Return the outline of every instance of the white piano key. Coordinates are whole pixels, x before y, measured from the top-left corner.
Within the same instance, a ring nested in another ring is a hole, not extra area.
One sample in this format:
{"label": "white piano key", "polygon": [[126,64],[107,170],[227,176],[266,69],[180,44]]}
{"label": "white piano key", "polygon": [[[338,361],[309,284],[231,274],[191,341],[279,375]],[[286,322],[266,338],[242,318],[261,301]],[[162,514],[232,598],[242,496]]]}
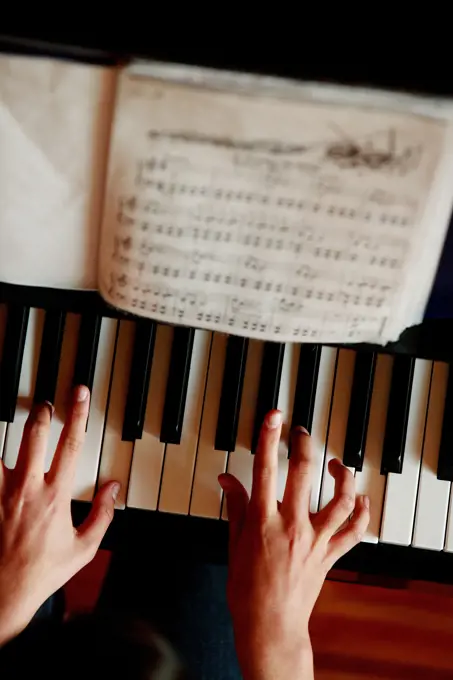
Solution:
{"label": "white piano key", "polygon": [[402,474],[390,473],[388,475],[380,538],[380,542],[404,545],[410,545],[412,537],[414,522],[415,506],[423,445],[432,367],[432,362],[417,359],[415,363],[407,430],[402,470]]}
{"label": "white piano key", "polygon": [[447,525],[445,539],[444,552],[453,552],[453,493],[450,492],[447,520]]}
{"label": "white piano key", "polygon": [[126,501],[133,446],[132,442],[122,440],[122,429],[128,382],[134,337],[134,323],[130,321],[120,321],[115,351],[112,380],[110,390],[106,423],[101,453],[98,484],[98,488],[108,481],[115,480],[121,483],[121,488],[114,507],[124,510]]}
{"label": "white piano key", "polygon": [[77,344],[80,321],[80,316],[73,314],[67,314],[66,317],[61,350],[59,367],[55,395],[54,404],[55,410],[52,418],[45,466],[47,471],[51,464],[66,417],[69,401],[71,396],[72,380],[77,349]]}
{"label": "white piano key", "polygon": [[158,325],[156,335],[144,425],[142,438],[135,440],[127,500],[127,506],[149,510],[155,510],[157,506],[164,458],[165,444],[160,441],[160,433],[172,344],[173,328],[166,325]]}
{"label": "white piano key", "polygon": [[370,413],[366,437],[364,457],[362,471],[356,471],[355,479],[356,493],[362,495],[367,495],[370,500],[370,520],[363,542],[377,543],[379,538],[386,482],[386,477],[380,474],[380,469],[391,380],[393,363],[393,358],[388,355],[380,354],[377,358],[370,409]]}
{"label": "white piano key", "polygon": [[[6,305],[0,303],[0,364],[1,362],[2,353],[3,347],[4,335],[6,326],[7,316],[7,312]],[[2,458],[7,428],[7,423],[3,421],[0,421],[0,459]],[[0,387],[1,390],[1,384]]]}
{"label": "white piano key", "polygon": [[[445,539],[444,552],[453,552],[453,493],[450,491],[448,510],[447,521],[447,525]],[[445,483],[437,479],[437,484]]]}
{"label": "white piano key", "polygon": [[78,461],[72,493],[73,500],[91,501],[95,494],[104,429],[107,413],[107,406],[117,332],[117,321],[110,318],[103,318],[101,324],[94,376],[91,396],[89,417],[84,446]]}
{"label": "white piano key", "polygon": [[18,398],[14,422],[9,424],[7,429],[3,460],[7,468],[14,468],[16,463],[24,426],[33,403],[33,398],[41,344],[44,319],[44,310],[33,308],[30,311],[19,383]]}
{"label": "white piano key", "polygon": [[[327,442],[322,481],[319,509],[323,508],[334,496],[334,480],[328,470],[328,463],[333,458],[338,458],[342,461],[350,401],[356,353],[351,350],[341,349],[338,353],[337,364],[334,382],[332,406],[327,436]],[[349,468],[354,475],[355,468]]]}
{"label": "white piano key", "polygon": [[[251,444],[261,367],[264,343],[256,340],[250,340],[248,350],[238,427],[238,431],[235,451],[229,453],[227,467],[228,472],[236,477],[244,486],[250,495],[252,486],[253,462],[254,457],[251,453]],[[223,500],[222,513],[222,518],[227,519],[226,504]]]}
{"label": "white piano key", "polygon": [[283,421],[281,445],[281,452],[287,456],[291,422],[297,378],[298,366],[300,354],[300,344],[286,343],[285,350],[277,408],[283,413]]}
{"label": "white piano key", "polygon": [[445,398],[448,379],[448,364],[441,362],[434,362],[432,375],[422,459],[416,508],[414,532],[412,546],[436,550],[442,550],[444,546],[448,507],[451,483],[447,481],[437,479],[437,466],[443,419]]}
{"label": "white piano key", "polygon": [[279,447],[277,499],[282,501],[286,484],[288,469],[288,450],[291,422],[297,378],[298,367],[300,352],[300,344],[286,343],[285,350],[277,408],[282,412],[283,418],[282,434]]}
{"label": "white piano key", "polygon": [[0,459],[4,458],[3,457],[3,454],[6,437],[7,429],[7,423],[2,421],[1,423],[0,421]]}
{"label": "white piano key", "polygon": [[321,484],[327,439],[328,426],[332,397],[337,354],[337,350],[330,347],[322,347],[317,382],[311,434],[312,444],[315,462],[312,479],[312,490],[310,504],[310,512],[317,512],[320,500]]}
{"label": "white piano key", "polygon": [[205,331],[196,330],[195,335],[189,377],[183,428],[180,445],[167,444],[165,454],[161,486],[158,504],[158,510],[178,514],[188,514],[196,454],[198,442],[205,389],[212,333]]}
{"label": "white piano key", "polygon": [[218,480],[218,475],[225,471],[228,452],[214,449],[214,445],[226,352],[227,336],[216,332],[214,335],[210,357],[206,390],[196,461],[190,509],[190,514],[204,517],[219,518],[221,511],[222,492]]}

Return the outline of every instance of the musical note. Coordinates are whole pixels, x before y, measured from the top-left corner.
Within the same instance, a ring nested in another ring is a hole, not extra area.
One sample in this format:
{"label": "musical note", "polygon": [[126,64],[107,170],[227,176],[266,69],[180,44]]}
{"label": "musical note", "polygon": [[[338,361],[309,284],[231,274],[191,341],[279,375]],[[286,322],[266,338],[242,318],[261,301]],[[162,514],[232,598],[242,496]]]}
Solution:
{"label": "musical note", "polygon": [[136,223],[135,219],[124,213],[125,212],[121,209],[120,209],[117,214],[117,220],[120,225],[124,226],[131,227]]}
{"label": "musical note", "polygon": [[304,306],[302,302],[294,300],[290,300],[286,298],[280,298],[277,303],[277,311],[285,313],[297,313],[301,312],[304,308]]}
{"label": "musical note", "polygon": [[315,269],[314,269],[308,265],[304,264],[296,269],[296,274],[301,278],[306,281],[312,281],[317,278],[318,274]]}
{"label": "musical note", "polygon": [[245,258],[244,267],[253,271],[262,272],[266,269],[266,263],[258,258],[254,256],[249,256]]}
{"label": "musical note", "polygon": [[201,292],[196,293],[190,292],[186,292],[179,296],[179,302],[185,307],[198,309],[206,305],[207,299],[206,294]]}
{"label": "musical note", "polygon": [[131,195],[130,197],[126,196],[123,198],[122,205],[132,211],[134,211],[137,207],[137,199],[136,195]]}

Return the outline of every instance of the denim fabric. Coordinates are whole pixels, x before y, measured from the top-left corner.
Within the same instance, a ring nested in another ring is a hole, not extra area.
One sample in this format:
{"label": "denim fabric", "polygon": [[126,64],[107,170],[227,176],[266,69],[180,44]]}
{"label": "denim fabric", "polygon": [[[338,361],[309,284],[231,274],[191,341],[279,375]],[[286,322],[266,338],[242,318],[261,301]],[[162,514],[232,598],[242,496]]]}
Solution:
{"label": "denim fabric", "polygon": [[223,565],[203,564],[185,560],[175,555],[149,557],[142,554],[132,555],[128,553],[115,552],[99,602],[100,610],[110,610],[115,615],[120,615],[121,611],[138,616],[147,620],[172,643],[185,661],[192,677],[201,680],[240,680],[241,676],[235,653],[232,628],[226,601],[226,588],[227,568]]}
{"label": "denim fabric", "polygon": [[[120,618],[126,616],[145,620],[168,639],[184,662],[190,677],[196,680],[240,680],[241,676],[236,658],[231,624],[226,602],[226,587],[227,569],[225,565],[202,564],[184,560],[174,555],[163,558],[154,557],[150,559],[139,553],[134,555],[129,551],[115,552],[98,604],[98,613]],[[54,678],[46,660],[62,653],[61,629],[64,610],[64,596],[61,590],[44,603],[24,632],[0,651],[0,675],[5,678],[30,678],[30,663],[36,673],[46,667],[47,677]],[[77,661],[83,664],[92,664],[91,654],[85,642],[80,645],[80,653]],[[66,666],[65,675],[72,678],[71,669]],[[91,635],[87,629],[88,643]]]}
{"label": "denim fabric", "polygon": [[51,620],[55,622],[61,623],[63,620],[65,608],[65,598],[63,589],[60,589],[45,601],[33,618],[30,625],[33,625],[34,623],[46,620],[47,621]]}

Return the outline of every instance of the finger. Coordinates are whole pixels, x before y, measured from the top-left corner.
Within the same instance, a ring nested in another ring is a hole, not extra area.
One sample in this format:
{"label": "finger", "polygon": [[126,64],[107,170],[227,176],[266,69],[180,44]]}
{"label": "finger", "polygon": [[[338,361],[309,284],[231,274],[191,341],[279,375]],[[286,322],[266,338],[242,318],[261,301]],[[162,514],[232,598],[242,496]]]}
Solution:
{"label": "finger", "polygon": [[239,540],[245,520],[249,499],[248,493],[240,481],[232,475],[228,474],[221,474],[219,477],[219,483],[225,495],[229,524],[229,553],[231,558]]}
{"label": "finger", "polygon": [[291,453],[286,484],[285,489],[282,506],[282,510],[287,517],[292,520],[303,520],[308,517],[311,491],[313,465],[314,461],[311,440],[308,431],[304,428],[299,426],[294,429],[291,435]]}
{"label": "finger", "polygon": [[33,485],[40,484],[44,477],[44,470],[51,419],[53,408],[50,403],[46,403],[34,405],[26,421],[17,459],[16,468],[17,473],[27,485]]}
{"label": "finger", "polygon": [[77,530],[79,545],[82,555],[91,560],[97,550],[114,516],[114,508],[116,499],[120,490],[120,483],[112,481],[106,484],[99,490],[94,499],[92,508],[88,516],[83,523]]}
{"label": "finger", "polygon": [[355,482],[353,474],[337,459],[333,459],[329,461],[328,469],[335,482],[335,488],[334,497],[315,517],[314,522],[318,530],[321,537],[328,541],[338,531],[354,510],[355,504]]}
{"label": "finger", "polygon": [[366,496],[359,496],[356,501],[354,512],[352,517],[345,528],[341,529],[338,533],[331,538],[328,547],[326,559],[330,569],[336,561],[350,550],[361,541],[365,533],[370,519],[369,506],[369,498]]}
{"label": "finger", "polygon": [[85,386],[77,386],[73,392],[71,406],[62,431],[47,479],[51,483],[57,484],[59,488],[66,490],[72,487],[78,457],[84,443],[86,425],[89,409],[89,389]]}
{"label": "finger", "polygon": [[8,473],[8,469],[5,466],[2,460],[0,460],[0,494],[2,493],[6,482],[6,478]]}
{"label": "finger", "polygon": [[278,457],[278,447],[280,439],[282,423],[282,415],[280,411],[274,410],[268,413],[261,428],[257,449],[254,457],[252,490],[251,495],[251,504],[262,517],[267,517],[277,512],[277,501]]}

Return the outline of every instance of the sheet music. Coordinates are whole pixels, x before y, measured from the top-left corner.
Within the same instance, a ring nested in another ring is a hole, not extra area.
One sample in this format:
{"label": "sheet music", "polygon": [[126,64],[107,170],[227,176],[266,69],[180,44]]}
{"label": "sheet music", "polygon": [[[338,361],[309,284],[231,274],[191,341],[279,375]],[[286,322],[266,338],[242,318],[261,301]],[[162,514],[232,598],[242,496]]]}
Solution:
{"label": "sheet music", "polygon": [[[385,341],[398,334],[418,306],[422,310],[436,267],[451,208],[452,187],[445,188],[453,167],[444,152],[452,133],[449,119],[369,106],[348,106],[344,101],[288,98],[209,88],[198,82],[172,82],[126,72],[121,78],[113,132],[101,251],[100,291],[107,300],[118,307],[159,320],[274,340],[330,342]],[[423,264],[424,285],[417,291],[417,265]],[[426,208],[437,204],[435,224]]]}

